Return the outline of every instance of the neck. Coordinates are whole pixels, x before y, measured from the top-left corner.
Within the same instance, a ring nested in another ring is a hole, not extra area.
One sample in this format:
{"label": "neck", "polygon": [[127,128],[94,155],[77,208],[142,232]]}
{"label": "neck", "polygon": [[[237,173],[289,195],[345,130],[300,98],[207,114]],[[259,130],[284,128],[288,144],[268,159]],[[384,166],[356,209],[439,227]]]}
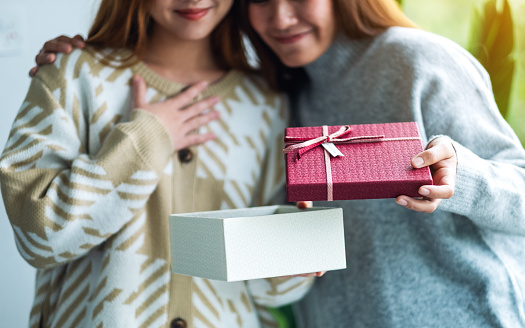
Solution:
{"label": "neck", "polygon": [[149,41],[144,61],[147,66],[158,74],[170,80],[185,84],[191,84],[200,81],[205,80],[209,82],[213,82],[220,78],[225,72],[218,64],[212,51],[210,37],[198,40],[181,40],[175,38],[167,32],[155,27]]}

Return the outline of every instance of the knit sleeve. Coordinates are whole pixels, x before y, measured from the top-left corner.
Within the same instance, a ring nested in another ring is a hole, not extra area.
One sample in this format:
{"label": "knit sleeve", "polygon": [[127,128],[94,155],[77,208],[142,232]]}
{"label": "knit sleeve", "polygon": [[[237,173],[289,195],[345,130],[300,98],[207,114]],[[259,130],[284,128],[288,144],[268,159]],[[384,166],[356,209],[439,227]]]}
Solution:
{"label": "knit sleeve", "polygon": [[80,134],[78,127],[85,109],[81,103],[70,107],[61,105],[60,92],[53,91],[38,77],[33,79],[25,100],[14,122],[7,143],[0,160],[1,189],[7,213],[13,229],[18,250],[28,263],[37,268],[51,268],[81,257],[98,245],[109,239],[139,212],[155,189],[162,171],[167,164],[171,153],[171,142],[167,133],[154,116],[142,111],[133,111],[128,122],[115,124],[104,140],[97,154],[87,154],[88,135],[101,131],[89,130]]}
{"label": "knit sleeve", "polygon": [[453,139],[457,157],[457,176],[454,195],[441,203],[437,209],[447,211],[467,217],[482,228],[514,234],[525,235],[525,161],[525,152],[516,135],[502,117],[499,112],[493,96],[488,75],[481,65],[465,51],[455,46],[432,46],[424,53],[427,55],[424,63],[419,63],[423,79],[417,80],[421,93],[421,109],[426,133],[429,138],[433,135],[444,134]]}

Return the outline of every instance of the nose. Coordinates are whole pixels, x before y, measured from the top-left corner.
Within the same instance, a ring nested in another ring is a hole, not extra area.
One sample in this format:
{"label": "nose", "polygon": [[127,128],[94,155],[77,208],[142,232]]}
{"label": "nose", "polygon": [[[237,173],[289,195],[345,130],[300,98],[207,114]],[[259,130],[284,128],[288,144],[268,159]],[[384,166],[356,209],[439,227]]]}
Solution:
{"label": "nose", "polygon": [[279,30],[285,30],[297,23],[298,21],[294,5],[290,0],[277,0],[269,2],[272,3],[270,20],[273,28]]}

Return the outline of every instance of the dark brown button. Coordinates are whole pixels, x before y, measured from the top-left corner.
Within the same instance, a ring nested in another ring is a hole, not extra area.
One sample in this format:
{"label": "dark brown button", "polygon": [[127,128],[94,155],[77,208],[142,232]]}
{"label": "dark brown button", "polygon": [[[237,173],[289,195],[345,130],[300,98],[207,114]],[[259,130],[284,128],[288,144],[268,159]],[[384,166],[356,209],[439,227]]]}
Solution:
{"label": "dark brown button", "polygon": [[170,328],[187,328],[187,324],[186,321],[181,318],[174,318],[171,323]]}
{"label": "dark brown button", "polygon": [[187,148],[184,148],[180,150],[179,149],[178,154],[179,160],[183,163],[187,163],[191,161],[193,158],[193,154],[191,150]]}

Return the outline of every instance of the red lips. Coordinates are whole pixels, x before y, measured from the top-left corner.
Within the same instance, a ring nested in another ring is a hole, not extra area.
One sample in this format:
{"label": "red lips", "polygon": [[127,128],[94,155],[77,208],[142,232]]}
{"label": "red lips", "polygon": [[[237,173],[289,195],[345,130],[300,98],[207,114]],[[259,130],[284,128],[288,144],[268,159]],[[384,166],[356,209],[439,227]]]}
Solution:
{"label": "red lips", "polygon": [[297,34],[288,36],[283,36],[275,37],[275,40],[278,42],[282,44],[290,44],[298,41],[307,35],[307,33],[299,33],[301,34]]}
{"label": "red lips", "polygon": [[209,10],[208,8],[190,8],[186,9],[179,9],[175,10],[175,12],[185,19],[196,21],[200,19],[206,15]]}

